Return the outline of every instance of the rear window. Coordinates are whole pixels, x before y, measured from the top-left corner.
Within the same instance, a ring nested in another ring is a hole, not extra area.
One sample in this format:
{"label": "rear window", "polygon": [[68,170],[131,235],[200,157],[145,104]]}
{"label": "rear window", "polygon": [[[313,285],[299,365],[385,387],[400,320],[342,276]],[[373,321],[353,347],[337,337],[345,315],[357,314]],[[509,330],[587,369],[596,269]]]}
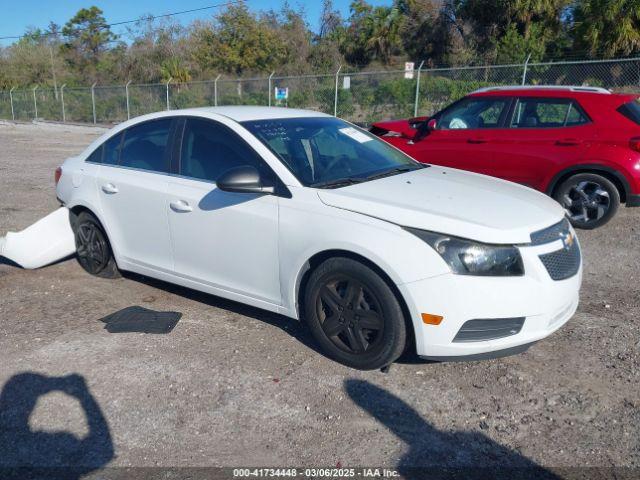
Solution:
{"label": "rear window", "polygon": [[640,102],[636,99],[624,104],[617,109],[617,111],[635,123],[640,125]]}

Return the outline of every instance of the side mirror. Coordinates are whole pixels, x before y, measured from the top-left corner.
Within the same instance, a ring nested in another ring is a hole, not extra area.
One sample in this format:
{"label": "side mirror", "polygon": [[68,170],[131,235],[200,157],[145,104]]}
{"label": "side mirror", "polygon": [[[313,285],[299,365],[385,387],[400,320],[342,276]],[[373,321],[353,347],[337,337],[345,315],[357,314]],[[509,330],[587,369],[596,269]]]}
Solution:
{"label": "side mirror", "polygon": [[258,170],[254,167],[246,164],[245,166],[235,167],[226,171],[217,179],[216,184],[219,189],[226,192],[272,194],[276,191],[273,186],[265,186]]}
{"label": "side mirror", "polygon": [[435,118],[431,118],[424,124],[418,129],[414,137],[411,142],[415,143],[421,140],[427,136],[430,132],[434,131],[437,127],[437,121]]}

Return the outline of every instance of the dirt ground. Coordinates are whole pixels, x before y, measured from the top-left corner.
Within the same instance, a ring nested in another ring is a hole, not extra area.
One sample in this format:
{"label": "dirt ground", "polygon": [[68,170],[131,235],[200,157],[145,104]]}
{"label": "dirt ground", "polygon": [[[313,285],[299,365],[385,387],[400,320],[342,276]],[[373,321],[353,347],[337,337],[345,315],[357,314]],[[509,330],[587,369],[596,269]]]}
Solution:
{"label": "dirt ground", "polygon": [[[578,232],[584,251],[584,280],[578,312],[564,328],[521,355],[497,360],[465,363],[428,363],[409,357],[392,366],[390,373],[356,371],[337,364],[317,352],[313,340],[299,322],[222,299],[135,276],[114,280],[93,279],[72,259],[33,272],[0,263],[0,468],[29,464],[38,466],[83,465],[79,473],[95,478],[117,477],[122,467],[159,467],[176,469],[126,470],[129,479],[137,472],[177,472],[175,478],[185,478],[183,467],[370,467],[389,467],[408,477],[428,478],[417,466],[467,476],[472,472],[500,470],[505,478],[521,478],[504,469],[525,468],[537,473],[532,478],[640,477],[640,209],[623,209],[605,229]],[[78,153],[102,130],[71,126],[19,125],[0,123],[0,234],[26,227],[57,207],[53,182],[54,169],[68,156]],[[168,334],[112,332],[104,328],[107,317],[129,307],[181,314],[176,327]]]}

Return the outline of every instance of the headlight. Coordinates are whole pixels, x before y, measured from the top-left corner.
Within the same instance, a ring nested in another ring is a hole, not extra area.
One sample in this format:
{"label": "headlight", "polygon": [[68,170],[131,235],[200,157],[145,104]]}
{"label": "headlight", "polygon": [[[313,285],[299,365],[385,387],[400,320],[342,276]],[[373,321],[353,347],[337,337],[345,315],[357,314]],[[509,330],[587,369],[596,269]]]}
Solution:
{"label": "headlight", "polygon": [[455,274],[483,276],[518,276],[524,274],[523,262],[518,248],[507,245],[491,245],[442,234],[411,228],[405,229],[420,238],[432,247],[444,260]]}

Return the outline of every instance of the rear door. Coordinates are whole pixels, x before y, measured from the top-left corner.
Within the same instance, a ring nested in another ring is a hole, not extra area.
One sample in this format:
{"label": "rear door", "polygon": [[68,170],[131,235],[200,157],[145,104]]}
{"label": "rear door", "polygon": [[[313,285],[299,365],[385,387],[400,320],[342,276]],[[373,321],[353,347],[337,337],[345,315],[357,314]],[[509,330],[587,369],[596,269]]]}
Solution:
{"label": "rear door", "polygon": [[444,110],[436,118],[436,129],[430,132],[426,137],[403,149],[409,154],[425,162],[491,175],[496,175],[493,163],[495,143],[497,132],[502,126],[508,114],[511,99],[507,97],[487,96],[481,97],[468,97]]}
{"label": "rear door", "polygon": [[168,183],[170,140],[174,121],[169,117],[145,122],[132,126],[105,143],[102,163],[97,178],[102,213],[111,242],[121,261],[145,269],[167,271],[172,271],[173,261],[167,220],[166,193]]}
{"label": "rear door", "polygon": [[544,181],[550,171],[557,171],[564,164],[574,162],[580,158],[589,145],[590,131],[592,127],[589,118],[577,102],[571,98],[553,97],[530,97],[522,96],[517,99],[504,134],[496,138],[494,157],[497,176],[541,190],[544,189]]}

